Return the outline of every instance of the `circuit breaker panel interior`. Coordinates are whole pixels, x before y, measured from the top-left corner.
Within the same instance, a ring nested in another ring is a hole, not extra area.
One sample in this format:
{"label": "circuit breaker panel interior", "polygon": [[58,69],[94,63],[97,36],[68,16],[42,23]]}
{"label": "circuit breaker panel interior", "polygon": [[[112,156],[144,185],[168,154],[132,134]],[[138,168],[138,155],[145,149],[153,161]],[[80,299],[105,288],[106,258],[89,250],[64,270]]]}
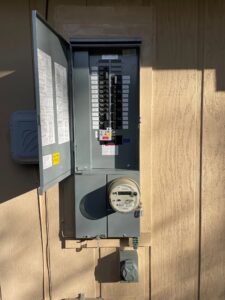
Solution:
{"label": "circuit breaker panel interior", "polygon": [[138,170],[139,166],[139,104],[138,99],[139,95],[138,56],[137,49],[103,48],[98,49],[93,48],[82,50],[75,50],[73,54],[74,70],[74,98],[75,104],[76,164],[76,170],[112,169],[131,170]]}

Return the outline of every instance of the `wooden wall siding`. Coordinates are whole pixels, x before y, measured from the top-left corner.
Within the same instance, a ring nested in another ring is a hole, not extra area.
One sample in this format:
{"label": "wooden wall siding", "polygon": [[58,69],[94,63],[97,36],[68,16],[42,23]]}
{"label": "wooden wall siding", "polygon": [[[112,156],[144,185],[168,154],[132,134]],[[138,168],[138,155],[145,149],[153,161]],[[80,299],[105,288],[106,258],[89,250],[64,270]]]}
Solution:
{"label": "wooden wall siding", "polygon": [[225,50],[225,36],[223,30],[225,23],[224,15],[225,13],[225,5],[224,1],[207,1],[204,12],[205,16],[204,57],[204,78],[203,127],[202,176],[202,233],[201,250],[200,299],[209,300],[213,299],[218,300],[225,299]]}
{"label": "wooden wall siding", "polygon": [[201,75],[197,69],[198,59],[198,1],[187,1],[156,1],[156,57],[154,65],[153,78],[152,132],[152,170],[152,215],[151,272],[152,300],[158,300],[165,299],[170,300],[181,299],[190,300],[197,299],[198,291],[198,267],[199,245],[199,221],[200,137],[201,80]]}
{"label": "wooden wall siding", "polygon": [[25,0],[18,1],[0,1],[0,86],[0,135],[1,139],[0,160],[0,300],[10,300],[21,299],[26,300],[43,298],[43,271],[42,248],[38,202],[36,189],[38,185],[37,172],[35,168],[21,166],[13,162],[10,155],[9,130],[9,121],[11,113],[17,110],[28,109],[34,109],[33,85],[32,76],[32,66],[30,36],[31,31],[30,26],[29,13],[30,15],[29,2]]}
{"label": "wooden wall siding", "polygon": [[0,239],[1,243],[0,258],[0,300],[31,299],[43,299],[43,273],[42,246],[40,232],[40,227],[38,211],[37,193],[35,189],[34,191],[23,194],[15,198],[1,204],[0,215],[1,224],[0,229]]}
{"label": "wooden wall siding", "polygon": [[[77,250],[71,242],[67,250],[59,238],[63,218],[58,186],[54,187],[41,197],[37,196],[37,168],[20,166],[12,162],[10,156],[8,122],[11,112],[20,109],[34,109],[34,101],[32,75],[29,10],[35,7],[45,16],[46,0],[7,1],[2,1],[0,5],[0,33],[1,37],[0,62],[1,117],[0,122],[1,145],[0,216],[1,225],[0,232],[1,249],[0,254],[0,300],[31,300],[72,298],[83,292],[90,297],[103,296],[105,300],[225,300],[225,294],[225,188],[224,155],[225,75],[225,34],[225,4],[223,0],[167,0],[49,0],[48,19],[55,28],[68,38],[72,36],[140,36],[143,40],[141,59],[141,185],[144,210],[141,227],[144,233],[151,236],[151,249],[147,244],[139,249],[139,261],[140,281],[136,284],[121,284],[117,282],[118,276],[115,269],[117,251],[115,247],[90,248]],[[64,226],[65,234],[72,234],[72,216],[68,213]],[[69,191],[66,209],[72,211],[72,204]]]}
{"label": "wooden wall siding", "polygon": [[0,1],[0,34],[1,38],[0,57],[0,81],[1,101],[0,106],[1,116],[0,121],[1,151],[0,161],[1,169],[5,172],[1,172],[0,179],[1,203],[8,200],[25,193],[37,187],[37,177],[34,168],[26,168],[17,164],[13,163],[10,154],[9,131],[9,122],[10,116],[13,111],[27,109],[34,109],[33,83],[31,79],[32,77],[32,60],[30,42],[30,35],[31,31],[30,26],[28,0],[22,0],[19,7],[15,7],[15,0],[8,3],[4,1]]}

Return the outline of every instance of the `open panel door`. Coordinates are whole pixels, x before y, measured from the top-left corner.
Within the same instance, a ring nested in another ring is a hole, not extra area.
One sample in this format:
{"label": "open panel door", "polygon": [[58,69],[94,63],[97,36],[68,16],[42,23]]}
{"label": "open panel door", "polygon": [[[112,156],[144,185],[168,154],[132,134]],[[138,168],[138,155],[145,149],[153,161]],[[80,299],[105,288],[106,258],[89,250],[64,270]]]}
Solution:
{"label": "open panel door", "polygon": [[71,91],[70,86],[70,78],[71,56],[70,45],[58,34],[34,11],[32,14],[33,40],[34,62],[35,87],[36,105],[38,124],[39,154],[40,191],[41,193],[70,175],[72,171],[72,161],[71,140],[72,136],[71,115],[72,110],[70,106]]}

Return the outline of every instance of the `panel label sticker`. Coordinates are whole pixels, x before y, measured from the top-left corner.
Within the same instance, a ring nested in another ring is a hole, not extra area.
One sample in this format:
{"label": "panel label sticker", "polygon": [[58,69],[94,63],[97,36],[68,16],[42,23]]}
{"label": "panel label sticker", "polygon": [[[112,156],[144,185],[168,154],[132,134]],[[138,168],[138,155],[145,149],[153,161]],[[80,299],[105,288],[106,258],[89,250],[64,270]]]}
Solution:
{"label": "panel label sticker", "polygon": [[110,129],[106,129],[108,130],[100,130],[99,133],[99,140],[102,141],[111,141],[112,139],[112,130]]}
{"label": "panel label sticker", "polygon": [[119,56],[118,58],[118,55],[102,55],[102,60],[118,60]]}
{"label": "panel label sticker", "polygon": [[53,165],[57,165],[60,164],[60,153],[58,152],[54,152],[52,155],[52,163]]}
{"label": "panel label sticker", "polygon": [[52,167],[52,156],[50,153],[49,155],[45,155],[42,157],[43,167],[44,170],[49,168]]}
{"label": "panel label sticker", "polygon": [[118,145],[110,144],[106,145],[108,144],[104,145],[102,145],[102,155],[105,156],[113,156],[118,155]]}
{"label": "panel label sticker", "polygon": [[40,109],[41,136],[42,140],[42,146],[50,145],[55,143],[55,133],[54,116],[53,93],[53,85],[52,66],[52,62],[51,57],[42,50],[38,49],[37,51],[38,57],[38,71],[39,87]]}
{"label": "panel label sticker", "polygon": [[58,142],[58,144],[62,144],[70,141],[70,137],[69,118],[69,101],[68,96],[67,75],[67,71],[65,67],[57,63],[54,63],[55,71],[55,75],[56,97],[57,119]]}

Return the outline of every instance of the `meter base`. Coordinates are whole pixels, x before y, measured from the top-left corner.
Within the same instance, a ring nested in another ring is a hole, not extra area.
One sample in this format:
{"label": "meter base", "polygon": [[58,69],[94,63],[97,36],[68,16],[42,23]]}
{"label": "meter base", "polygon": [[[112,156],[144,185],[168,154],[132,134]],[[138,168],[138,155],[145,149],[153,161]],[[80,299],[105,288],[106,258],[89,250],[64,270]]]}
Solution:
{"label": "meter base", "polygon": [[[123,172],[118,172],[105,173],[96,173],[92,172],[83,174],[75,174],[75,181],[75,238],[78,239],[111,238],[121,238],[138,237],[140,234],[140,215],[137,209],[128,213],[123,213],[113,210],[109,202],[107,190],[108,186],[113,180],[124,177]],[[139,183],[139,173],[135,171],[126,172],[126,176]]]}

